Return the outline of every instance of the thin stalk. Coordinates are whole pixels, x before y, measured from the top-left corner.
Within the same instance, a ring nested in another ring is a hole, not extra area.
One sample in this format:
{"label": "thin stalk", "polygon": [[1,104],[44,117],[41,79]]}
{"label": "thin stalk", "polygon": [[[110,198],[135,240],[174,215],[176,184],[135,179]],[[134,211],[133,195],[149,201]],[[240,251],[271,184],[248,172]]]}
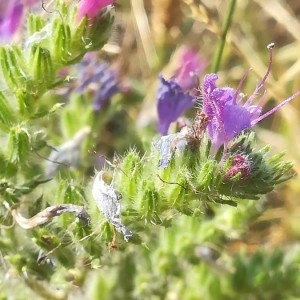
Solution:
{"label": "thin stalk", "polygon": [[211,70],[214,74],[218,71],[220,63],[224,48],[227,34],[230,26],[231,24],[232,19],[236,3],[236,0],[231,0],[230,2],[227,10],[225,19],[223,24],[222,29],[221,37],[216,50],[214,53]]}

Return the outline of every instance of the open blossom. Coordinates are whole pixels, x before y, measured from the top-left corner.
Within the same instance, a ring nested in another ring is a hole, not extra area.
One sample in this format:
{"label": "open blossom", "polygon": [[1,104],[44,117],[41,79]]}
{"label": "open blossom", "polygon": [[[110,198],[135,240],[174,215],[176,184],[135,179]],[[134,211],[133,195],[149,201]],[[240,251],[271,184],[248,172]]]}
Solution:
{"label": "open blossom", "polygon": [[195,90],[198,86],[198,76],[206,68],[206,63],[198,57],[197,52],[190,48],[184,46],[180,48],[175,56],[177,66],[174,77],[168,80],[164,79],[162,75],[159,75],[159,85],[157,93],[157,109],[159,121],[158,128],[159,133],[163,135],[167,134],[170,124],[178,119],[185,111],[193,106],[193,99],[195,95]]}
{"label": "open blossom", "polygon": [[165,136],[168,132],[169,127],[172,122],[176,121],[178,117],[188,109],[193,106],[193,97],[185,93],[184,92],[181,87],[177,84],[173,78],[169,80],[165,80],[161,74],[159,76],[160,84],[157,93],[157,109],[159,121],[158,128],[159,133]]}
{"label": "open blossom", "polygon": [[261,81],[259,82],[251,96],[243,103],[239,94],[241,86],[245,79],[247,74],[243,77],[238,86],[237,90],[227,87],[220,88],[216,87],[215,83],[218,78],[217,74],[209,74],[204,77],[202,90],[203,96],[203,111],[206,115],[208,119],[207,130],[214,149],[218,149],[222,144],[226,144],[242,131],[250,128],[260,121],[276,111],[281,107],[293,99],[300,94],[300,90],[266,113],[261,114],[262,108],[262,102],[264,99],[264,93],[256,105],[252,104],[254,100],[261,91],[268,76],[271,68],[272,60],[272,49],[275,45],[271,43],[268,47],[270,54],[270,58],[268,67],[266,73]]}
{"label": "open blossom", "polygon": [[86,16],[89,18],[87,19],[93,19],[100,11],[102,9],[107,6],[111,4],[113,4],[114,0],[81,0],[78,5],[77,12],[77,20],[79,20]]}

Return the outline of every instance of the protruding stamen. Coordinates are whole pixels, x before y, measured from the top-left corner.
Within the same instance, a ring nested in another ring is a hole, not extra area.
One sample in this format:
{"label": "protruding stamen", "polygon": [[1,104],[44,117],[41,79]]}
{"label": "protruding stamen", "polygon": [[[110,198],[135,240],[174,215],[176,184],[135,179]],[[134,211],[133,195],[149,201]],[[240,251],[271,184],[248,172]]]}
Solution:
{"label": "protruding stamen", "polygon": [[250,96],[246,103],[246,105],[250,105],[252,103],[253,99],[262,87],[263,87],[266,80],[270,72],[272,64],[273,55],[273,51],[272,51],[275,45],[276,44],[272,43],[267,46],[267,47],[269,50],[269,61],[266,73],[265,74],[261,81],[257,86],[252,95],[253,96]]}
{"label": "protruding stamen", "polygon": [[235,98],[235,102],[236,104],[236,100],[239,94],[240,94],[241,88],[250,71],[253,69],[251,67],[250,70],[249,68],[245,74],[244,74],[239,83],[236,90],[234,100]]}
{"label": "protruding stamen", "polygon": [[299,90],[291,96],[283,101],[279,104],[269,111],[262,115],[258,118],[254,120],[253,121],[251,124],[252,126],[259,122],[263,119],[274,113],[276,111],[283,106],[298,96],[300,96],[300,90]]}

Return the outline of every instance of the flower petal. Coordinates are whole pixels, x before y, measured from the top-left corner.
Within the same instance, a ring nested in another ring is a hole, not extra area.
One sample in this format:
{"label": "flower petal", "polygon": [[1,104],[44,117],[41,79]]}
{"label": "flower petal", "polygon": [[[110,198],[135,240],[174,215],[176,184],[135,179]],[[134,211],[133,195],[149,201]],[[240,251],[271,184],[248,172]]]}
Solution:
{"label": "flower petal", "polygon": [[172,79],[168,81],[164,79],[162,75],[159,75],[160,84],[157,93],[157,109],[159,121],[158,128],[159,132],[163,135],[167,134],[169,126],[172,122],[176,121],[178,117],[188,109],[193,106],[193,97],[189,95],[184,93],[179,85]]}
{"label": "flower petal", "polygon": [[235,105],[236,106],[230,105],[225,105],[222,118],[223,118],[224,130],[226,134],[227,143],[228,142],[243,130],[251,127],[251,113],[245,108],[241,106]]}
{"label": "flower petal", "polygon": [[217,149],[223,144],[227,144],[231,140],[238,134],[245,129],[251,127],[251,113],[245,108],[241,106],[235,105],[225,105],[221,111],[221,115],[217,118],[216,116],[209,120],[207,128],[209,137],[212,142],[214,148]]}

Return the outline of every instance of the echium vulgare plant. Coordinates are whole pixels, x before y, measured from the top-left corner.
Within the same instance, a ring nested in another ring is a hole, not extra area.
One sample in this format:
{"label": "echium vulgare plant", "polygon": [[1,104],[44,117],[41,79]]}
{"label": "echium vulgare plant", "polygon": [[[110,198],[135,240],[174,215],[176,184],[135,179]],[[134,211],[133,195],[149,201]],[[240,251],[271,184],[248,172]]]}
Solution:
{"label": "echium vulgare plant", "polygon": [[[24,284],[43,299],[64,299],[77,294],[74,290],[90,283],[90,279],[98,271],[108,271],[118,265],[118,276],[107,274],[107,280],[113,282],[120,275],[116,285],[106,286],[100,276],[94,281],[95,299],[101,299],[110,288],[113,292],[110,298],[125,299],[126,294],[118,295],[120,287],[132,291],[133,275],[139,271],[139,265],[134,265],[133,252],[146,270],[152,259],[158,262],[158,274],[151,275],[152,287],[147,284],[146,274],[136,276],[135,299],[143,299],[154,294],[164,298],[167,281],[158,281],[156,276],[165,275],[174,267],[175,278],[184,272],[184,266],[180,266],[175,256],[185,254],[184,263],[189,263],[201,258],[211,259],[211,249],[185,244],[200,227],[205,238],[219,242],[224,237],[216,227],[200,226],[201,217],[205,218],[205,210],[211,205],[224,205],[237,206],[242,199],[256,200],[261,196],[273,190],[275,186],[293,176],[292,164],[281,160],[283,154],[269,155],[269,146],[259,149],[255,148],[255,136],[251,129],[254,125],[300,94],[300,90],[266,114],[261,114],[261,101],[256,104],[252,102],[263,88],[271,67],[273,45],[269,46],[270,60],[267,72],[250,97],[244,101],[240,96],[242,80],[237,89],[216,87],[217,74],[204,75],[200,96],[194,100],[198,106],[192,124],[183,128],[181,132],[163,136],[153,141],[153,149],[148,149],[142,154],[130,148],[123,158],[116,158],[113,163],[106,161],[109,168],[98,171],[89,185],[81,177],[89,177],[88,171],[84,174],[77,170],[82,140],[94,130],[95,124],[87,122],[70,140],[57,147],[50,147],[46,140],[47,120],[60,116],[65,120],[73,119],[69,112],[76,112],[79,120],[84,114],[81,104],[69,102],[63,107],[57,103],[53,105],[47,102],[47,92],[66,83],[65,68],[80,61],[87,52],[100,49],[107,41],[112,22],[112,1],[82,0],[76,8],[66,1],[56,1],[56,8],[44,17],[31,13],[27,19],[27,25],[23,43],[7,45],[0,48],[1,83],[0,102],[0,119],[1,139],[4,146],[0,153],[1,236],[0,243],[1,279],[16,300]],[[169,126],[179,115],[193,104],[193,97],[185,92],[180,84],[172,79],[166,80],[161,76],[161,85],[158,94],[158,110],[161,123],[160,133],[167,134]],[[160,248],[148,260],[142,255],[159,244]],[[281,253],[271,258],[276,264],[276,271],[280,272]],[[38,154],[49,147],[51,152],[47,162]],[[115,247],[124,255],[124,260],[109,254]],[[176,234],[169,231],[163,237],[160,228],[172,227]],[[233,263],[239,266],[248,263],[238,257]],[[170,246],[175,254],[170,258],[165,255]],[[182,233],[179,228],[189,226],[190,231]],[[166,109],[164,102],[173,103],[170,110]],[[0,297],[5,297],[5,290],[0,289]],[[290,268],[290,277],[294,276],[294,269]],[[68,165],[70,169],[59,171]]]}

